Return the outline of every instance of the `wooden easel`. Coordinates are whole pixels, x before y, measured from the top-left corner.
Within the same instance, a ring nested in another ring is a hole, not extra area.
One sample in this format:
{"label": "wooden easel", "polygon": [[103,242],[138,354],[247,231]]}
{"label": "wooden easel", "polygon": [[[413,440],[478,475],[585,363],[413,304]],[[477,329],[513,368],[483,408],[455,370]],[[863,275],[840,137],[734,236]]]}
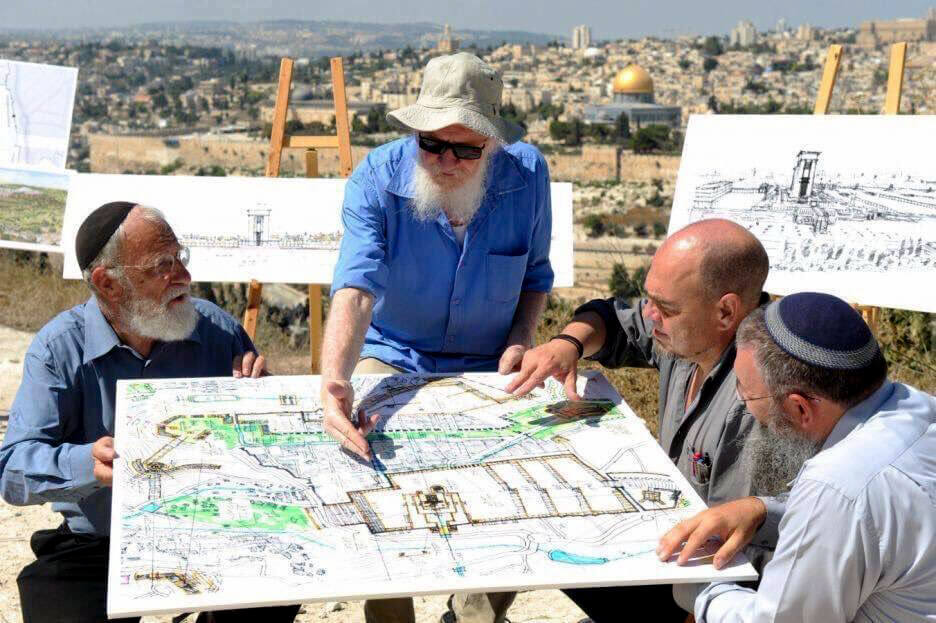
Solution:
{"label": "wooden easel", "polygon": [[[907,42],[892,44],[891,49],[887,89],[884,110],[884,114],[899,114],[900,103],[906,58]],[[842,46],[837,44],[829,48],[822,78],[814,110],[814,114],[820,115],[827,114],[839,67],[842,54]],[[870,306],[854,305],[855,309],[859,311],[876,337],[881,308]]]}
{"label": "wooden easel", "polygon": [[[286,125],[294,61],[284,57],[281,62],[277,95],[273,114],[270,149],[264,175],[271,177],[279,177],[283,149],[305,148],[305,167],[307,177],[319,177],[317,149],[338,149],[339,159],[339,172],[342,177],[349,177],[353,168],[342,57],[331,57],[332,88],[335,116],[336,135],[318,136],[286,135]],[[308,288],[309,312],[310,374],[318,374],[323,332],[322,303],[322,290],[320,284],[309,284]],[[263,285],[254,280],[249,284],[247,302],[243,323],[246,332],[253,339],[256,331]]]}

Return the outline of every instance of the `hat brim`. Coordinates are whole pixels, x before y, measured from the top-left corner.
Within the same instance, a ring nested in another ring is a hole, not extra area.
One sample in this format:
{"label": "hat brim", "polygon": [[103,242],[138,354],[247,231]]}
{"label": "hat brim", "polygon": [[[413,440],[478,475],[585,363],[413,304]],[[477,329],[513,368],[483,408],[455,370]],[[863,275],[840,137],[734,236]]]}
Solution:
{"label": "hat brim", "polygon": [[446,108],[428,108],[417,103],[387,113],[387,119],[393,125],[403,130],[413,132],[433,132],[448,126],[457,124],[462,125],[480,134],[494,138],[506,144],[514,143],[524,136],[526,131],[523,127],[500,117],[491,118],[471,109],[458,107]]}

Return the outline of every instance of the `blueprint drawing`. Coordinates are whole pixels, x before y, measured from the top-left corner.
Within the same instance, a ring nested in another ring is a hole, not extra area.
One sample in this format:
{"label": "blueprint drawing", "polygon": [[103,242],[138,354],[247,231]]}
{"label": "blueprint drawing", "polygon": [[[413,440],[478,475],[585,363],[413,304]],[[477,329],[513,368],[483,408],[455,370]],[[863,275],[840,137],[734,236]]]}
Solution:
{"label": "blueprint drawing", "polygon": [[77,82],[77,69],[73,68],[12,61],[0,59],[0,167],[38,167],[50,169],[64,169],[67,156],[72,115]]}
{"label": "blueprint drawing", "polygon": [[452,592],[753,579],[755,570],[743,560],[717,572],[704,551],[687,567],[657,561],[655,550],[659,537],[677,522],[704,509],[704,505],[632,411],[602,376],[595,374],[578,380],[586,400],[570,403],[555,380],[521,399],[503,392],[509,377],[494,374],[366,376],[354,377],[356,408],[381,417],[369,439],[375,458],[366,463],[341,450],[323,431],[318,376],[267,377],[257,380],[222,378],[119,382],[108,604],[110,617],[185,611]]}

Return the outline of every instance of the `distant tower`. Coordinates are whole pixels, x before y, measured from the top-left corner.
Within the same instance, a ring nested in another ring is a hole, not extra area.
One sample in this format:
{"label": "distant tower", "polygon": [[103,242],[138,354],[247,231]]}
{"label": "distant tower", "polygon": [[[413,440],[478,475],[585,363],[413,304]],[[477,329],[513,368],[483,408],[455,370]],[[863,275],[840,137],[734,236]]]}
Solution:
{"label": "distant tower", "polygon": [[729,44],[732,46],[748,47],[756,43],[757,39],[757,32],[753,23],[748,20],[741,20],[735,28],[731,31]]}
{"label": "distant tower", "polygon": [[581,25],[573,27],[572,38],[572,49],[584,49],[590,47],[591,43],[591,34],[590,27],[586,25]]}
{"label": "distant tower", "polygon": [[811,151],[800,151],[797,155],[797,161],[794,171],[790,191],[791,197],[800,203],[805,203],[809,201],[812,196],[815,178],[818,166],[818,160],[821,152]]}
{"label": "distant tower", "polygon": [[251,246],[262,246],[269,238],[269,218],[272,210],[268,208],[258,207],[247,210],[248,220],[248,241]]}
{"label": "distant tower", "polygon": [[458,50],[459,41],[453,37],[451,26],[449,24],[445,24],[443,28],[443,32],[439,40],[437,47],[437,52],[444,54],[451,54]]}

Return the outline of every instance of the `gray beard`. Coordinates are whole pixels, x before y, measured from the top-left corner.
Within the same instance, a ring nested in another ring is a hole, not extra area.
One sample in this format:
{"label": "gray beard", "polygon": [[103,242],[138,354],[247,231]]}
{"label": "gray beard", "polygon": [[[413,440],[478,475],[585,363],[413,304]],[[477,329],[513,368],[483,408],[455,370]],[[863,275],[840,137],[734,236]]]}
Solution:
{"label": "gray beard", "polygon": [[188,293],[189,288],[178,287],[168,291],[163,301],[154,301],[141,298],[131,291],[130,301],[121,305],[121,315],[128,329],[137,336],[165,342],[180,341],[190,336],[198,323],[199,316],[190,297],[186,297],[185,301],[169,308],[168,303],[174,298],[184,293]]}
{"label": "gray beard", "polygon": [[789,491],[788,483],[794,479],[804,463],[819,451],[820,444],[796,431],[784,413],[772,405],[769,411],[769,423],[765,425],[759,423],[755,430],[745,442],[744,465],[750,471],[752,483],[752,496],[774,496]]}
{"label": "gray beard", "polygon": [[483,159],[474,175],[456,188],[449,189],[437,184],[419,158],[413,169],[412,186],[413,196],[410,206],[417,220],[427,222],[436,219],[442,211],[451,220],[465,224],[469,223],[479,209],[485,194],[488,170],[491,154],[486,151]]}

